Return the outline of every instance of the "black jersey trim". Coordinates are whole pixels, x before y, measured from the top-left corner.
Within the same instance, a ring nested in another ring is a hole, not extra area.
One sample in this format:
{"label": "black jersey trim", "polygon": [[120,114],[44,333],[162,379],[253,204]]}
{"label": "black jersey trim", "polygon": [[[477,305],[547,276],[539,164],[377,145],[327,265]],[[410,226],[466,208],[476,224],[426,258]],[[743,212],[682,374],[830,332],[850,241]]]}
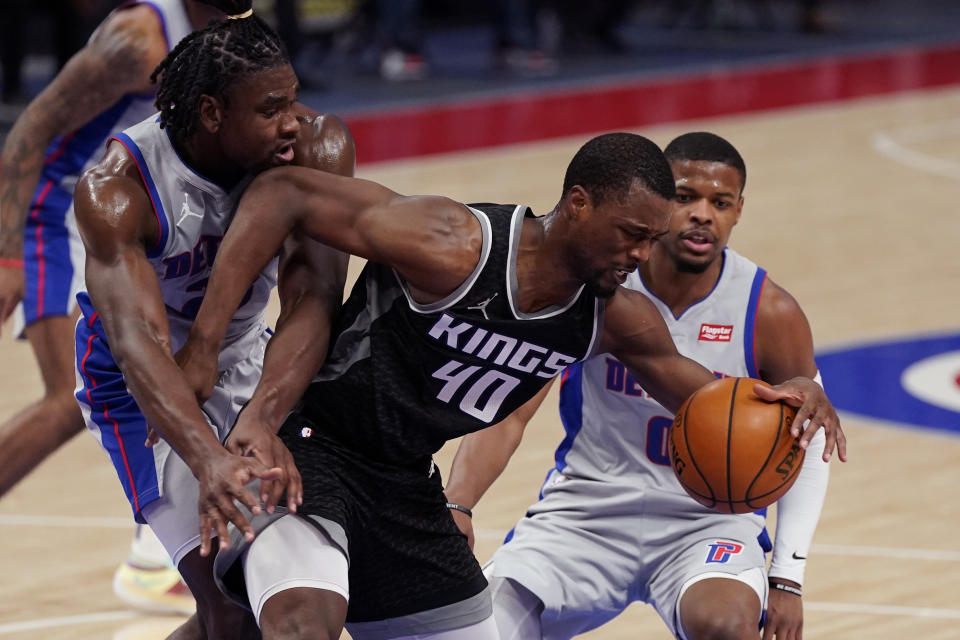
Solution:
{"label": "black jersey trim", "polygon": [[475,268],[465,281],[447,297],[429,304],[422,304],[414,300],[404,278],[393,268],[393,273],[401,288],[410,308],[414,311],[421,314],[430,314],[450,308],[462,299],[470,290],[479,277],[485,266],[492,250],[492,228],[490,220],[484,212],[467,205],[463,205],[477,218],[480,223],[482,235],[481,255]]}
{"label": "black jersey trim", "polygon": [[517,205],[512,215],[506,271],[506,288],[510,309],[515,319],[520,320],[531,320],[544,319],[559,315],[570,309],[578,301],[585,288],[584,284],[566,301],[546,307],[534,313],[524,313],[517,308],[516,300],[518,296],[517,261],[519,253],[519,245],[526,211],[528,207],[524,205]]}

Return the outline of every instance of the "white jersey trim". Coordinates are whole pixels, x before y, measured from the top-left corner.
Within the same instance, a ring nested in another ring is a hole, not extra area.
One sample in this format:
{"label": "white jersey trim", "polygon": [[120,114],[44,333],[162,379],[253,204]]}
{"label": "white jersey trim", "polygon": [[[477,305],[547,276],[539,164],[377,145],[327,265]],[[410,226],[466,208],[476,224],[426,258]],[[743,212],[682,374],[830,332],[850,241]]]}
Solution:
{"label": "white jersey trim", "polygon": [[492,226],[485,213],[468,205],[464,205],[477,218],[481,225],[482,239],[481,256],[475,268],[465,281],[447,297],[432,303],[427,304],[419,303],[413,299],[405,280],[395,269],[391,269],[401,288],[410,308],[414,311],[421,314],[428,314],[445,310],[453,306],[458,302],[468,293],[475,283],[486,265],[492,250]]}
{"label": "white jersey trim", "polygon": [[510,309],[515,319],[520,320],[545,319],[559,315],[571,308],[579,299],[585,288],[583,283],[578,289],[567,301],[546,307],[538,312],[528,314],[518,310],[516,303],[517,293],[519,289],[516,264],[519,253],[519,245],[525,214],[528,207],[524,205],[517,205],[514,211],[511,226],[506,274],[506,287]]}

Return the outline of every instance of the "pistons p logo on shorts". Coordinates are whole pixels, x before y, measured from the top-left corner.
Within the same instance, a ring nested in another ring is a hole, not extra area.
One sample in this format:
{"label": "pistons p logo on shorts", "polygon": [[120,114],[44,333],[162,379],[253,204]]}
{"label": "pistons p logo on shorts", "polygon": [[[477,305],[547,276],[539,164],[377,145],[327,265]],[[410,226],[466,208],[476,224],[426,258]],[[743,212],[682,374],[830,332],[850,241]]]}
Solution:
{"label": "pistons p logo on shorts", "polygon": [[725,563],[729,560],[731,556],[739,554],[743,549],[743,545],[728,541],[717,541],[707,545],[708,549],[706,563]]}

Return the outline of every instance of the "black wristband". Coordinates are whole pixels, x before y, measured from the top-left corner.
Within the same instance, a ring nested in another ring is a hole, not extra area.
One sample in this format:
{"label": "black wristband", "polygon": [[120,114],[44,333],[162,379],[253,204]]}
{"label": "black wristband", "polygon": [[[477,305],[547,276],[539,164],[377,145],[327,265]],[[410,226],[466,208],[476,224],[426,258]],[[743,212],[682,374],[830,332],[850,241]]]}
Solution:
{"label": "black wristband", "polygon": [[777,582],[770,581],[768,585],[774,589],[787,592],[795,595],[802,598],[802,593],[801,589],[793,586]]}
{"label": "black wristband", "polygon": [[446,506],[449,509],[456,510],[461,512],[472,518],[472,511],[467,507],[456,503],[448,502],[447,501]]}

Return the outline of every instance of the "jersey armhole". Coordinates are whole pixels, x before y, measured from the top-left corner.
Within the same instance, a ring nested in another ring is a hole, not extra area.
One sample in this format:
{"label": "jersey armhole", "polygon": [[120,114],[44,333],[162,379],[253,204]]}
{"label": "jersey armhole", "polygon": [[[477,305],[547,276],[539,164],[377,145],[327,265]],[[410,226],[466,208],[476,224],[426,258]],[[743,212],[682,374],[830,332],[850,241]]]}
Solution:
{"label": "jersey armhole", "polygon": [[758,266],[751,287],[744,327],[744,357],[749,377],[760,379],[759,370],[756,355],[756,328],[758,304],[766,281],[767,272]]}
{"label": "jersey armhole", "polygon": [[417,313],[428,314],[444,310],[454,305],[463,298],[476,282],[487,263],[492,249],[492,230],[489,218],[480,210],[464,205],[478,220],[481,226],[482,238],[481,254],[476,266],[469,276],[451,294],[440,300],[427,304],[418,303],[412,296],[406,281],[395,269],[391,269],[407,300],[409,307]]}
{"label": "jersey armhole", "polygon": [[132,139],[125,133],[119,133],[110,138],[121,144],[127,151],[135,163],[152,205],[158,228],[158,239],[156,245],[147,251],[147,257],[152,259],[161,256],[169,237],[169,224],[155,183],[140,149]]}

